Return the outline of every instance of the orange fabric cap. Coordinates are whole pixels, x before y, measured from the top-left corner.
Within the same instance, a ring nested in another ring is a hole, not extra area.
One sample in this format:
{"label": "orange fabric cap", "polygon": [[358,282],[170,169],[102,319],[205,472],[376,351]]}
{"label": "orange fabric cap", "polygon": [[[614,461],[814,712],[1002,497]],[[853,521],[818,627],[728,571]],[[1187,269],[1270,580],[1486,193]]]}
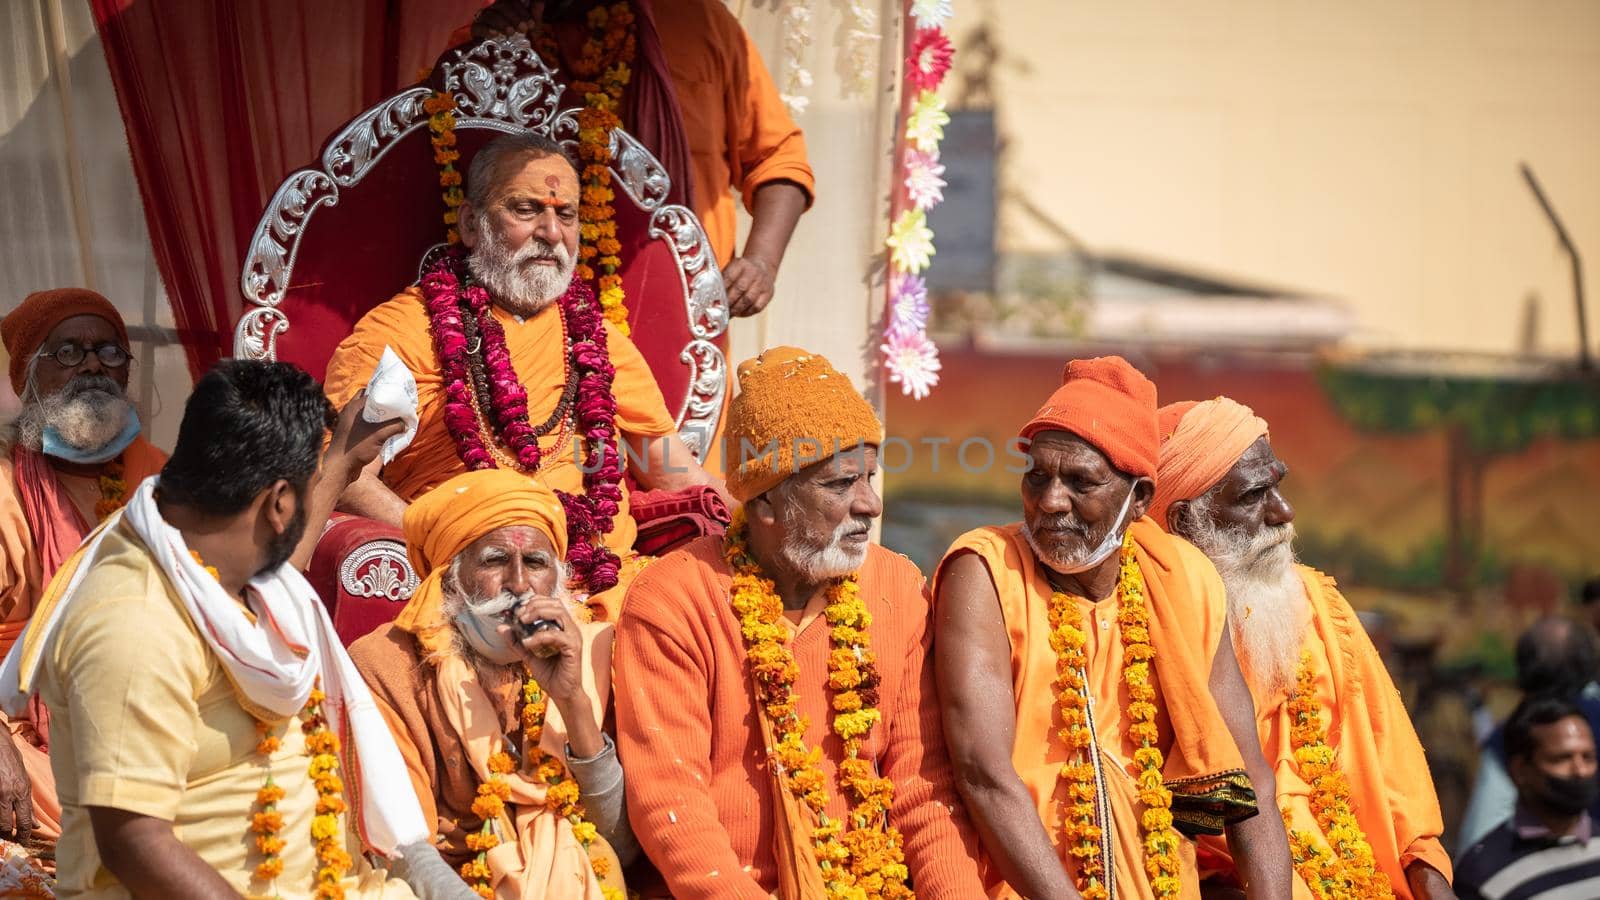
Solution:
{"label": "orange fabric cap", "polygon": [[1122,357],[1109,356],[1068,362],[1063,372],[1063,383],[1020,431],[1020,436],[1030,440],[1040,431],[1059,430],[1071,432],[1099,449],[1119,471],[1136,476],[1156,477],[1160,442],[1157,423],[1156,386]]}
{"label": "orange fabric cap", "polygon": [[1256,440],[1268,434],[1268,424],[1247,407],[1225,396],[1203,402],[1185,401],[1164,406],[1160,411],[1162,439],[1156,490],[1148,515],[1164,528],[1168,527],[1167,516],[1172,502],[1197,498],[1217,484]]}
{"label": "orange fabric cap", "polygon": [[566,517],[560,500],[550,488],[518,471],[497,468],[466,472],[449,479],[408,506],[402,521],[408,556],[421,582],[395,621],[400,628],[415,635],[429,655],[448,649],[447,624],[442,617],[443,579],[452,560],[467,547],[490,532],[509,526],[533,526],[549,538],[559,559],[565,559],[568,542]]}
{"label": "orange fabric cap", "polygon": [[127,348],[130,342],[124,321],[115,306],[101,294],[83,288],[60,288],[32,293],[19,306],[0,320],[0,338],[9,356],[9,374],[13,391],[20,397],[24,390],[28,365],[51,331],[62,322],[72,317],[85,314],[98,316],[112,324],[123,347]]}
{"label": "orange fabric cap", "polygon": [[738,365],[740,392],[730,404],[727,429],[728,490],[737,501],[745,502],[767,491],[801,469],[862,444],[880,445],[884,428],[871,407],[846,376],[837,371],[825,357],[796,347],[774,347]]}

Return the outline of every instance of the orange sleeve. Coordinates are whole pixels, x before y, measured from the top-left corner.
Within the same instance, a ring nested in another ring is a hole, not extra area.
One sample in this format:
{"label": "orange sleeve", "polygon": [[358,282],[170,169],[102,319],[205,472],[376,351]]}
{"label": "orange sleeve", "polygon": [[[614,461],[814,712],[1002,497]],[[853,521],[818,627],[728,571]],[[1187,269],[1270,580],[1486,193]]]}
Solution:
{"label": "orange sleeve", "polygon": [[676,421],[668,409],[656,379],[634,343],[606,321],[607,349],[614,368],[613,393],[617,403],[616,426],[621,433],[639,437],[658,437],[678,432]]}
{"label": "orange sleeve", "polygon": [[0,629],[0,641],[8,652],[32,610],[32,592],[41,586],[42,578],[29,527],[15,486],[15,469],[9,453],[0,455],[0,555],[0,622],[9,622],[20,614],[21,622],[13,629]]}
{"label": "orange sleeve", "polygon": [[[692,569],[700,564],[673,555],[652,564],[633,582],[618,626],[613,661],[618,752],[627,774],[626,799],[631,825],[640,846],[661,873],[673,897],[766,899],[770,896],[745,870],[719,817],[717,807],[706,787],[712,782],[711,759],[712,711],[707,700],[707,686],[717,665],[742,668],[741,660],[710,660],[690,633],[691,617],[680,610],[685,603],[709,609],[717,605],[710,597],[684,597],[691,592],[704,592]],[[719,711],[721,720],[738,719],[734,711]]]}
{"label": "orange sleeve", "polygon": [[954,785],[954,772],[946,752],[932,665],[926,664],[933,634],[928,627],[929,609],[918,574],[907,560],[908,573],[899,574],[894,604],[910,634],[911,654],[904,660],[900,700],[889,721],[893,724],[885,742],[885,775],[896,786],[891,818],[904,836],[905,858],[910,870],[916,873],[917,896],[932,900],[982,897],[985,891],[976,860],[979,855],[977,841]]}
{"label": "orange sleeve", "polygon": [[815,197],[815,177],[807,159],[804,135],[790,116],[755,45],[731,14],[724,10],[733,28],[719,33],[723,40],[732,44],[727,55],[733,65],[727,99],[735,108],[729,110],[729,142],[733,157],[732,182],[741,194],[746,209],[754,209],[754,192],[764,184],[778,180],[793,181],[806,192],[808,209]]}
{"label": "orange sleeve", "polygon": [[412,372],[417,381],[419,394],[418,407],[423,408],[440,381],[432,359],[433,351],[428,319],[419,294],[411,289],[371,309],[357,323],[350,335],[339,343],[329,360],[323,385],[325,394],[336,409],[340,409],[368,383],[386,346],[391,347]]}

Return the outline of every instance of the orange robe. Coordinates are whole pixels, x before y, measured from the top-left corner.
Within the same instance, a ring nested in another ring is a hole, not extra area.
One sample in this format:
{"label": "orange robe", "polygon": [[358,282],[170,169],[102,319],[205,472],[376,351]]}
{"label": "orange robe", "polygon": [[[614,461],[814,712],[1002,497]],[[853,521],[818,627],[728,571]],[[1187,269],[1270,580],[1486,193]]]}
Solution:
{"label": "orange robe", "polygon": [[[1212,657],[1225,628],[1225,592],[1213,565],[1192,545],[1168,536],[1146,517],[1131,526],[1150,608],[1150,633],[1156,656],[1150,681],[1156,692],[1164,780],[1173,793],[1173,816],[1179,829],[1215,829],[1247,815],[1255,808],[1240,755],[1208,690]],[[1049,606],[1053,590],[1018,524],[977,529],[958,538],[940,565],[935,584],[949,560],[970,551],[986,564],[997,592],[1010,643],[1016,726],[1011,763],[1034,799],[1040,820],[1053,838],[1062,833],[1066,794],[1059,770],[1073,758],[1057,734],[1062,727],[1055,690],[1057,655],[1050,645]],[[1115,598],[1098,603],[1074,597],[1086,627],[1087,683],[1090,687],[1095,736],[1112,820],[1103,827],[1111,845],[1108,862],[1118,898],[1154,898],[1145,872],[1141,818],[1146,807],[1137,800],[1135,747],[1127,738],[1128,691],[1122,675],[1123,645]],[[1200,897],[1193,844],[1186,840],[1180,844],[1182,897]],[[990,897],[1017,897],[996,873],[991,876]],[[1076,877],[1076,862],[1065,846],[1057,845],[1065,868]]]}
{"label": "orange robe", "polygon": [[[328,365],[325,390],[336,407],[341,407],[368,383],[385,346],[392,348],[417,381],[419,425],[414,441],[381,471],[382,481],[408,503],[465,469],[443,417],[445,398],[440,369],[419,288],[411,288],[368,312],[336,349]],[[544,422],[557,406],[567,375],[561,317],[554,303],[523,323],[499,307],[493,312],[505,330],[512,365],[527,392],[529,421]],[[616,372],[612,388],[617,403],[616,424],[620,436],[651,438],[677,433],[656,381],[634,344],[607,323],[608,352]],[[565,428],[540,439],[543,458],[538,477],[552,489],[581,494],[583,477]],[[629,511],[626,485],[621,505],[606,544],[621,557],[630,557],[637,530]]]}
{"label": "orange robe", "polygon": [[655,23],[683,119],[692,158],[695,208],[721,266],[726,266],[732,257],[737,233],[736,206],[730,187],[739,192],[746,209],[753,208],[755,192],[762,184],[789,179],[814,198],[814,175],[807,161],[804,137],[787,110],[760,55],[741,25],[721,0],[674,0],[655,4]]}
{"label": "orange robe", "polygon": [[[1418,858],[1451,879],[1453,868],[1440,840],[1443,825],[1439,806],[1423,751],[1401,699],[1368,635],[1332,578],[1309,567],[1299,567],[1312,611],[1302,648],[1311,654],[1318,700],[1328,741],[1335,748],[1337,763],[1349,782],[1355,815],[1398,899],[1413,898],[1403,868]],[[1279,807],[1289,809],[1289,826],[1312,836],[1324,847],[1328,845],[1310,808],[1310,787],[1300,776],[1291,745],[1292,719],[1285,689],[1267,697],[1256,693],[1252,684],[1259,733],[1265,756],[1274,765]],[[1224,841],[1205,838],[1203,844],[1225,861],[1229,859]],[[1296,875],[1295,897],[1310,898],[1312,893]]]}
{"label": "orange robe", "polygon": [[[57,568],[93,528],[94,507],[101,498],[98,479],[58,473],[47,466],[43,468],[48,484],[20,485],[16,454],[23,452],[13,447],[13,452],[0,454],[0,602],[0,657],[9,652],[27,625],[39,597]],[[52,841],[59,837],[61,812],[47,750],[47,725],[35,721],[36,704],[27,716],[8,720],[0,714],[0,721],[9,731],[31,781],[38,837]],[[150,475],[158,473],[167,456],[140,435],[121,454],[124,481],[129,491]],[[44,499],[37,512],[31,517],[22,495],[29,489]]]}
{"label": "orange robe", "polygon": [[[739,621],[730,606],[731,576],[720,538],[707,536],[659,559],[636,578],[618,626],[613,666],[619,751],[628,775],[627,800],[633,831],[674,897],[769,899],[778,888],[780,873],[774,849],[775,835],[784,828],[754,704]],[[880,665],[880,720],[862,750],[895,785],[889,823],[904,835],[905,857],[919,898],[965,900],[981,894],[974,840],[945,754],[931,667],[924,665],[930,634],[921,575],[910,561],[873,544],[859,573],[860,596],[872,616],[871,647]],[[822,749],[820,768],[829,794],[828,816],[847,821],[848,803],[838,787],[837,764],[843,757],[842,741],[832,733],[828,679],[829,626],[821,616],[815,616],[790,639],[797,666],[798,711],[807,719],[806,746]]]}

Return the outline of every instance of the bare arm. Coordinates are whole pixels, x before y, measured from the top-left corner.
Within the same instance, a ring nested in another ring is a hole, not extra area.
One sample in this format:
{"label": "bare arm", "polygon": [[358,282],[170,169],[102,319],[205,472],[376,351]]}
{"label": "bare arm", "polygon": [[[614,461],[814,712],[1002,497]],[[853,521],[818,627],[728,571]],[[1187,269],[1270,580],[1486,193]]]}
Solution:
{"label": "bare arm", "polygon": [[1042,900],[1079,897],[1036,811],[1033,799],[1010,762],[1016,729],[1010,678],[1010,653],[996,590],[983,562],[971,553],[950,561],[939,584],[935,612],[935,674],[943,711],[944,732],[960,793],[989,855],[1012,888],[1023,896]]}
{"label": "bare arm", "polygon": [[1281,817],[1276,812],[1277,803],[1274,774],[1261,749],[1255,718],[1253,701],[1237,663],[1229,631],[1225,630],[1214,655],[1209,680],[1209,689],[1240,752],[1257,798],[1259,814],[1226,826],[1227,841],[1250,900],[1288,900],[1292,895],[1293,874],[1287,838]]}
{"label": "bare arm", "polygon": [[159,898],[163,900],[213,900],[226,897],[236,898],[240,896],[219,874],[176,838],[170,822],[114,808],[90,806],[88,811],[98,851],[104,865],[135,898]]}
{"label": "bare arm", "polygon": [[382,465],[381,460],[375,460],[360,471],[357,478],[348,484],[338,499],[336,506],[338,511],[366,517],[396,527],[400,527],[407,504],[382,481],[379,475]]}
{"label": "bare arm", "polygon": [[1421,900],[1457,900],[1457,896],[1445,876],[1426,862],[1419,859],[1411,862],[1405,869],[1406,878],[1413,895]]}
{"label": "bare arm", "polygon": [[654,438],[623,436],[636,448],[642,447],[642,452],[630,453],[628,459],[630,472],[642,487],[648,490],[678,490],[699,485],[709,485],[717,489],[729,504],[724,484],[703,468],[678,434],[672,434]]}
{"label": "bare arm", "polygon": [[732,316],[750,316],[760,312],[770,303],[774,293],[776,275],[799,218],[807,208],[809,196],[801,186],[788,180],[774,180],[761,185],[755,190],[751,229],[742,254],[730,261],[723,274]]}
{"label": "bare arm", "polygon": [[404,424],[399,418],[376,424],[367,423],[361,413],[367,392],[362,388],[341,410],[330,441],[324,452],[319,470],[311,483],[309,497],[305,498],[307,528],[291,559],[291,563],[302,571],[308,568],[317,543],[322,533],[322,523],[326,522],[353,479],[377,459],[378,452],[385,440],[403,430]]}

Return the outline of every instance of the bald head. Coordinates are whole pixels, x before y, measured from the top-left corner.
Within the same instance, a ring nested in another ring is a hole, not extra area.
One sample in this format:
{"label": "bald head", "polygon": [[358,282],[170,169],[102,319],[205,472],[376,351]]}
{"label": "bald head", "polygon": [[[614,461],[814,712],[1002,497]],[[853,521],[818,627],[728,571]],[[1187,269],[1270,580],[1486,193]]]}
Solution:
{"label": "bald head", "polygon": [[1567,697],[1575,696],[1600,676],[1600,641],[1588,626],[1561,616],[1547,616],[1537,621],[1522,634],[1516,645],[1516,664],[1518,685],[1525,694]]}

